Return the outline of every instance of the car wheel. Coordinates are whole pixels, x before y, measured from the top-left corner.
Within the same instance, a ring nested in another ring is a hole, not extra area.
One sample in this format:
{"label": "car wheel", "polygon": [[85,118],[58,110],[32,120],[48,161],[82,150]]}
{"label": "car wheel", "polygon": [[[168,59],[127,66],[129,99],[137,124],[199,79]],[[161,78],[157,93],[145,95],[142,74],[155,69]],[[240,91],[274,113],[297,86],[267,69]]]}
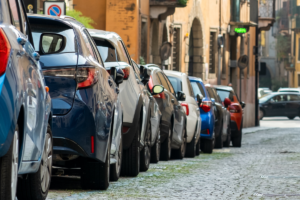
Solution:
{"label": "car wheel", "polygon": [[123,155],[121,171],[121,175],[123,176],[127,176],[134,177],[138,175],[140,170],[140,123],[138,120],[138,127],[131,145],[127,150],[123,150]]}
{"label": "car wheel", "polygon": [[149,168],[151,156],[151,149],[150,145],[151,141],[151,127],[150,118],[147,125],[147,127],[145,137],[144,143],[144,147],[141,152],[140,155],[140,171],[142,172],[146,172]]}
{"label": "car wheel", "polygon": [[228,125],[227,132],[227,136],[226,141],[223,142],[223,146],[226,147],[230,147],[231,137],[231,129],[230,125]]}
{"label": "car wheel", "polygon": [[196,140],[194,136],[193,137],[193,138],[191,142],[187,144],[186,156],[185,154],[185,156],[190,158],[194,158],[196,155],[196,151],[197,145],[195,140]]}
{"label": "car wheel", "polygon": [[156,139],[155,143],[151,148],[151,163],[158,163],[160,158],[160,150],[161,146],[160,141],[160,131],[158,131],[157,139]]}
{"label": "car wheel", "polygon": [[259,113],[259,119],[262,120],[264,116],[264,113],[260,108]]}
{"label": "car wheel", "polygon": [[197,143],[196,146],[196,156],[199,156],[200,154],[200,138],[199,138]]}
{"label": "car wheel", "polygon": [[[219,134],[216,138],[215,144],[215,148],[221,149],[222,147],[223,149],[223,145],[222,130],[222,126],[219,131]],[[223,123],[224,122],[221,122],[221,126]]]}
{"label": "car wheel", "polygon": [[214,134],[211,140],[204,140],[206,139],[201,140],[201,145],[200,147],[202,152],[205,153],[211,154],[213,151],[214,146],[215,134],[213,133]]}
{"label": "car wheel", "polygon": [[165,140],[161,145],[160,158],[160,160],[164,161],[168,161],[171,157],[171,143],[172,131],[171,127],[169,127],[169,131],[168,136]]}
{"label": "car wheel", "polygon": [[110,159],[111,141],[108,141],[107,153],[106,156],[105,163],[96,162],[92,160],[87,160],[83,162],[81,170],[81,185],[83,189],[105,190],[107,189],[109,185],[110,171]]}
{"label": "car wheel", "polygon": [[15,200],[16,196],[18,177],[19,146],[19,129],[17,124],[16,126],[12,142],[8,151],[4,156],[0,158],[0,199],[6,200]]}
{"label": "car wheel", "polygon": [[292,120],[297,116],[288,116],[288,119]]}
{"label": "car wheel", "polygon": [[41,162],[39,169],[36,173],[30,174],[29,173],[27,179],[22,179],[21,177],[18,181],[18,186],[17,195],[19,200],[25,200],[29,199],[34,200],[43,200],[47,197],[50,186],[52,170],[52,166],[53,146],[53,142],[51,129],[49,123],[48,125],[45,140],[44,150],[42,155]]}
{"label": "car wheel", "polygon": [[235,147],[241,147],[242,137],[242,126],[240,131],[238,131],[238,136],[233,138],[232,139],[232,146]]}
{"label": "car wheel", "polygon": [[[177,159],[183,159],[186,153],[187,146],[186,137],[186,130],[184,127],[182,134],[182,143],[179,149],[172,150],[174,151],[174,158]],[[173,156],[173,153],[172,154]]]}
{"label": "car wheel", "polygon": [[122,160],[123,152],[123,148],[122,133],[121,134],[120,143],[119,148],[117,153],[116,151],[117,155],[117,158],[116,163],[110,165],[110,181],[118,181],[119,178],[121,173]]}

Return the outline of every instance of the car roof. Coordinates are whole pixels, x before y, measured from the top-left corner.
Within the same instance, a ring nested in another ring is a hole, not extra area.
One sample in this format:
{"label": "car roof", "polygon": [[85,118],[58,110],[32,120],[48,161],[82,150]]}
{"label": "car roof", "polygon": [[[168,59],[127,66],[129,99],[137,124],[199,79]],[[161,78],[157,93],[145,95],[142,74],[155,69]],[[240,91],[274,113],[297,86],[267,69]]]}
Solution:
{"label": "car roof", "polygon": [[60,16],[61,17],[47,15],[37,14],[35,14],[27,13],[28,18],[33,18],[46,19],[50,20],[48,19],[56,20],[69,23],[70,24],[75,24],[80,27],[85,28],[85,26],[76,20],[72,17],[64,15]]}
{"label": "car roof", "polygon": [[190,76],[189,77],[190,80],[195,80],[203,82],[201,78]]}
{"label": "car roof", "polygon": [[106,31],[94,29],[88,29],[89,32],[92,37],[97,37],[95,38],[103,39],[107,40],[115,46],[115,49],[118,45],[118,41],[122,39],[121,38],[117,33],[113,32]]}
{"label": "car roof", "polygon": [[215,86],[211,86],[217,89],[229,91],[233,91],[233,88],[229,86],[219,85],[213,85]]}
{"label": "car roof", "polygon": [[290,92],[273,92],[268,94],[277,95],[290,94],[296,95],[300,95],[300,93]]}
{"label": "car roof", "polygon": [[294,91],[300,91],[300,89],[298,88],[279,88],[278,92],[279,91],[281,90]]}
{"label": "car roof", "polygon": [[186,74],[181,72],[169,70],[164,70],[164,71],[166,75],[175,77],[180,78],[183,76],[186,76]]}

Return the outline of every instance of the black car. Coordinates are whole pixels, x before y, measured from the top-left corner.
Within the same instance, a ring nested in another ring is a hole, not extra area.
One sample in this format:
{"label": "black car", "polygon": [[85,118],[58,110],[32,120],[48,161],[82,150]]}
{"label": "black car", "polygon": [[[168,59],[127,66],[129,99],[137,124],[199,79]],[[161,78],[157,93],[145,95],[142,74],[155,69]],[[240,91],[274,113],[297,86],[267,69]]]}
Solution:
{"label": "black car", "polygon": [[162,70],[157,66],[153,64],[149,64],[141,67],[142,72],[144,68],[149,70],[151,72],[148,72],[150,76],[149,81],[147,84],[150,92],[153,93],[154,86],[158,85],[162,85],[164,87],[164,91],[162,93],[152,96],[155,98],[161,112],[162,116],[160,127],[160,139],[161,143],[160,160],[169,160],[171,157],[171,151],[173,148],[173,153],[172,157],[181,159],[185,156],[186,140],[186,114],[179,101],[185,101],[185,94],[178,90],[177,95],[169,80]]}
{"label": "black car", "polygon": [[300,116],[300,94],[293,92],[273,92],[275,93],[270,93],[270,94],[259,99],[259,115],[260,119],[264,119],[262,118],[264,117],[285,116],[292,120],[293,119],[297,116]]}
{"label": "black car", "polygon": [[[216,90],[213,86],[207,85],[206,84],[206,88],[208,92],[212,102],[214,111],[215,119],[215,142],[214,147],[217,148],[222,148],[224,142],[229,141],[230,143],[230,139],[228,139],[228,134],[227,130],[225,131],[223,131],[223,129],[224,123],[228,129],[229,125],[227,127],[228,122],[227,115],[228,117],[226,110],[228,109],[224,108],[224,107],[220,98]],[[227,145],[225,146],[230,146],[228,145]]]}

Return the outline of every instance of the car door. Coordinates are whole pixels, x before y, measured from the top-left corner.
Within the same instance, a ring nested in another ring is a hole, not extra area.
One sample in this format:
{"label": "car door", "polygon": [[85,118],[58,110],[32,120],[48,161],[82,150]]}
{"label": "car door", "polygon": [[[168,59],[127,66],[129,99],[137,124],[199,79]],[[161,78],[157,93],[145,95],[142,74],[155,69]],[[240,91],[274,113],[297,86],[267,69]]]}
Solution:
{"label": "car door", "polygon": [[299,95],[295,94],[288,94],[287,97],[288,101],[286,111],[286,116],[299,116],[299,110],[300,112],[299,108],[300,102]]}
{"label": "car door", "polygon": [[19,58],[19,67],[21,67],[23,72],[23,76],[25,83],[24,88],[26,95],[25,101],[26,107],[26,118],[24,130],[24,140],[23,161],[30,161],[39,159],[43,150],[44,140],[46,128],[45,121],[45,99],[46,95],[44,87],[44,83],[40,71],[39,64],[34,57],[35,53],[34,49],[28,39],[32,37],[29,33],[29,29],[25,12],[23,9],[22,2],[19,0],[9,0],[9,2],[12,13],[14,19],[18,18],[18,22],[20,27],[20,31],[18,34],[18,40],[20,45],[20,49],[17,54]]}
{"label": "car door", "polygon": [[287,106],[287,95],[285,94],[279,94],[281,95],[277,95],[272,98],[271,98],[270,102],[270,106],[269,110],[270,116],[285,116],[286,111],[285,110]]}

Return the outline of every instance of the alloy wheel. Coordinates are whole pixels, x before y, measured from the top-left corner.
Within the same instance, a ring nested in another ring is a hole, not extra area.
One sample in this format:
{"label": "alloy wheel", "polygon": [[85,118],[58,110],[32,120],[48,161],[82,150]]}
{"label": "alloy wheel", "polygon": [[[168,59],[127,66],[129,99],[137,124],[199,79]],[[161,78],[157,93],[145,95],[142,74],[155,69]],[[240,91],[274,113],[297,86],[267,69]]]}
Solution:
{"label": "alloy wheel", "polygon": [[13,140],[12,161],[11,178],[12,181],[11,186],[11,196],[13,200],[16,198],[17,183],[18,175],[18,162],[19,146],[19,142],[18,131],[15,131]]}
{"label": "alloy wheel", "polygon": [[41,163],[41,171],[40,169],[41,175],[41,188],[44,193],[46,192],[49,187],[51,175],[52,165],[52,153],[53,155],[52,148],[52,140],[49,132],[46,135],[46,140],[44,148],[44,150]]}

